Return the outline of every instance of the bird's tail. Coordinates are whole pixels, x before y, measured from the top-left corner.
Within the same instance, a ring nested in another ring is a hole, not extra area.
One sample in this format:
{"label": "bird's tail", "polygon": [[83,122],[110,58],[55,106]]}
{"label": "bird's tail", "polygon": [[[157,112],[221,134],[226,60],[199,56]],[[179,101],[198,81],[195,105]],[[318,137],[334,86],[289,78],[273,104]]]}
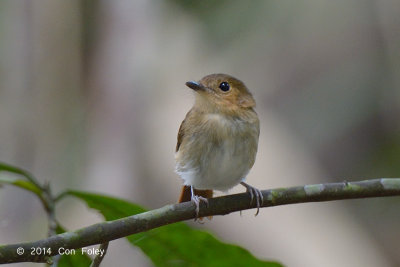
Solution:
{"label": "bird's tail", "polygon": [[[178,202],[179,203],[190,201],[191,201],[191,187],[186,185],[184,187],[183,185],[181,192]],[[194,194],[205,198],[212,198],[213,194],[213,190],[200,190],[194,189]]]}

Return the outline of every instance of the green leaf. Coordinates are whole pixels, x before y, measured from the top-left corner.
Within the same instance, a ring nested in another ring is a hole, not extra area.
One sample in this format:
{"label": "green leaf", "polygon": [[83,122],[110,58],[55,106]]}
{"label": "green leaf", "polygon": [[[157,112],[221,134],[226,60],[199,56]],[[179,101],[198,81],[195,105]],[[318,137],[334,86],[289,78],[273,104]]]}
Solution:
{"label": "green leaf", "polygon": [[[88,255],[84,254],[82,254],[81,250],[76,249],[74,255],[65,255],[67,254],[62,255],[58,263],[58,267],[72,267],[70,266],[79,267],[86,267],[90,266],[92,260],[91,259]],[[58,225],[57,224],[56,233],[59,234],[66,232],[66,231],[62,226]]]}
{"label": "green leaf", "polygon": [[213,266],[217,267],[244,266],[260,266],[277,267],[282,265],[277,263],[264,261],[257,259],[248,251],[238,246],[221,242],[208,232],[194,229],[183,223],[177,223],[158,228],[145,233],[142,236],[134,235],[128,237],[129,241],[133,244],[140,247],[153,261],[156,266]]}
{"label": "green leaf", "polygon": [[82,200],[84,200],[89,207],[98,210],[104,216],[106,220],[114,220],[125,217],[145,212],[146,210],[138,205],[130,203],[124,200],[108,196],[78,191],[70,191],[72,190],[66,192],[66,195],[71,195],[79,198]]}
{"label": "green leaf", "polygon": [[41,196],[42,191],[40,187],[35,183],[35,178],[27,172],[17,167],[1,162],[0,163],[0,173],[3,172],[7,172],[15,174],[20,175],[26,178],[27,179],[19,179],[15,177],[2,175],[0,177],[0,185],[1,183],[10,184],[19,187],[32,192],[39,196]]}
{"label": "green leaf", "polygon": [[[278,263],[263,261],[256,258],[248,251],[238,246],[225,243],[218,240],[208,232],[194,229],[183,223],[176,223],[161,227],[145,232],[132,235],[127,237],[130,243],[141,248],[144,253],[151,259],[156,266],[213,266],[217,267],[232,266],[259,266],[274,267],[283,266]],[[90,193],[74,191],[68,191],[68,194],[79,198],[86,202],[88,206],[99,211],[104,216],[106,220],[113,220],[147,211],[144,208],[121,199]]]}
{"label": "green leaf", "polygon": [[24,180],[16,178],[17,177],[8,176],[4,175],[0,175],[0,184],[8,184],[16,186],[32,192],[36,194],[37,195],[41,195],[41,189],[39,188],[34,184],[29,181]]}
{"label": "green leaf", "polygon": [[0,171],[5,171],[13,173],[20,175],[21,175],[27,178],[27,180],[32,181],[30,182],[34,183],[35,178],[30,174],[26,171],[15,166],[10,165],[2,162],[0,162]]}

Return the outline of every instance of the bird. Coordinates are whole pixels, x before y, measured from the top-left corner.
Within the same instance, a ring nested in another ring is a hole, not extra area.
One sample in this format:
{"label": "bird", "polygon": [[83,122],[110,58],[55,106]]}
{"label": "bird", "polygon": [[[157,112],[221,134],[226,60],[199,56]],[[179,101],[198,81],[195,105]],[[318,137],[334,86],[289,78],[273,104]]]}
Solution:
{"label": "bird", "polygon": [[188,81],[185,85],[195,92],[195,101],[193,106],[186,115],[179,128],[175,156],[175,172],[184,180],[178,203],[192,201],[195,205],[196,219],[198,218],[200,209],[200,201],[208,205],[208,199],[212,198],[214,190],[225,192],[239,184],[243,185],[250,195],[251,203],[255,200],[258,214],[263,200],[261,191],[245,182],[246,177],[255,162],[258,146],[260,127],[258,116],[254,109],[256,104],[254,97],[242,81],[230,75],[217,73],[208,75],[197,81]]}

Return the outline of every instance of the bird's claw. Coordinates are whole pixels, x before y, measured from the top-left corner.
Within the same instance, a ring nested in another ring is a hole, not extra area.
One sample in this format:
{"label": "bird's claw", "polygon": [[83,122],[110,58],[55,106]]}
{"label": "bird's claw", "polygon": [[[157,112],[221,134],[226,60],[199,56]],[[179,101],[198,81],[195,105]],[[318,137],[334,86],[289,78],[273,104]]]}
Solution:
{"label": "bird's claw", "polygon": [[201,196],[193,195],[192,194],[191,200],[195,205],[196,206],[195,213],[196,211],[196,216],[195,220],[197,220],[199,217],[200,203],[201,201],[205,202],[208,208],[208,199]]}
{"label": "bird's claw", "polygon": [[250,204],[252,204],[254,199],[256,200],[256,204],[257,210],[255,214],[256,217],[259,213],[259,210],[261,206],[263,203],[263,196],[260,190],[256,188],[251,186],[244,182],[241,182],[241,183],[245,188],[246,186],[246,193],[247,191],[250,195],[251,201],[250,199]]}

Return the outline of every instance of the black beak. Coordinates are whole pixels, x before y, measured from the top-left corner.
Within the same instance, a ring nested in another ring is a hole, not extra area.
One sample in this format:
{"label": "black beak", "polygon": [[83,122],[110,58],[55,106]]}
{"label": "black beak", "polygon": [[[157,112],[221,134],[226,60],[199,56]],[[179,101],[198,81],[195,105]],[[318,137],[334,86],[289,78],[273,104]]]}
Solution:
{"label": "black beak", "polygon": [[197,82],[193,81],[188,81],[187,83],[186,81],[186,86],[187,86],[192,89],[196,91],[202,90],[200,91],[205,91],[206,89],[203,85]]}

